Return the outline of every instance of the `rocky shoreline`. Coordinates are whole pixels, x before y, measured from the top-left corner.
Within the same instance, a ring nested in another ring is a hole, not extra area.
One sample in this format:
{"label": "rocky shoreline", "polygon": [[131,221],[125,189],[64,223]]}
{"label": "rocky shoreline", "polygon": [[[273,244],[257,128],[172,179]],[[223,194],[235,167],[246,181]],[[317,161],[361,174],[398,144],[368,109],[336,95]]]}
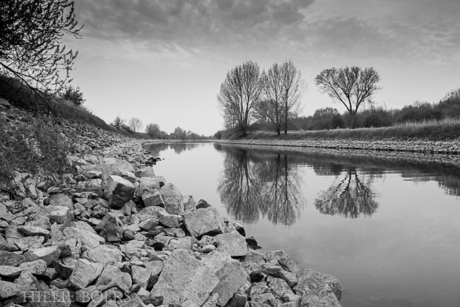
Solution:
{"label": "rocky shoreline", "polygon": [[111,307],[166,306],[339,306],[343,287],[335,277],[297,266],[282,250],[262,254],[250,248],[257,244],[253,238],[247,238],[244,228],[221,217],[215,208],[204,200],[195,201],[192,196],[183,196],[175,185],[156,174],[152,165],[155,159],[144,150],[139,142],[112,135],[101,130],[67,125],[85,133],[81,136],[77,154],[68,157],[77,172],[65,175],[59,182],[23,173],[16,173],[15,182],[19,197],[15,199],[5,193],[0,194],[0,307],[29,306],[65,307],[72,306]]}
{"label": "rocky shoreline", "polygon": [[441,154],[460,155],[460,140],[440,141],[418,140],[420,139],[410,140],[387,139],[371,140],[355,140],[351,139],[333,140],[284,140],[262,139],[258,140],[248,139],[242,140],[218,140],[217,143],[230,144],[252,145],[261,146],[282,146],[316,148],[339,149],[362,150],[408,152],[432,154]]}

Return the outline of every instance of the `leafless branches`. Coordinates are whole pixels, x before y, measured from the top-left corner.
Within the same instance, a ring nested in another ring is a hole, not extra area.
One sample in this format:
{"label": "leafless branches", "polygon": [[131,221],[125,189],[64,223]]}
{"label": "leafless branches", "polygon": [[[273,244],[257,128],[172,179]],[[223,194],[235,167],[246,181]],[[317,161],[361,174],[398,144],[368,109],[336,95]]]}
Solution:
{"label": "leafless branches", "polygon": [[315,79],[315,83],[323,92],[328,94],[332,99],[340,101],[346,108],[353,120],[361,104],[366,101],[370,101],[373,94],[380,89],[377,84],[380,80],[379,74],[372,68],[366,68],[362,69],[358,67],[354,66],[352,67],[324,69]]}
{"label": "leafless branches", "polygon": [[129,127],[135,132],[140,131],[143,125],[142,121],[138,118],[131,118],[129,122]]}
{"label": "leafless branches", "polygon": [[78,27],[74,11],[74,2],[70,0],[10,0],[0,2],[0,73],[19,79],[36,92],[44,93],[52,91],[56,92],[61,90],[71,80],[69,75],[78,52],[67,50],[61,41],[65,34],[80,38],[80,31],[82,27]]}
{"label": "leafless branches", "polygon": [[245,135],[253,117],[254,118],[267,125],[279,134],[284,126],[285,133],[287,133],[288,123],[293,116],[297,115],[300,109],[301,95],[305,88],[305,83],[301,76],[300,72],[290,60],[280,65],[276,63],[266,72],[264,71],[261,76],[258,64],[251,62],[247,62],[231,70],[227,75],[226,79],[222,85],[218,98],[219,104],[223,112],[226,128],[238,128],[243,136]]}
{"label": "leafless branches", "polygon": [[221,88],[218,97],[219,104],[224,114],[224,118],[228,121],[232,122],[242,135],[246,135],[252,118],[255,104],[259,101],[262,93],[262,89],[260,81],[260,70],[258,64],[249,61],[241,65],[236,67],[228,72],[225,81],[221,84]]}

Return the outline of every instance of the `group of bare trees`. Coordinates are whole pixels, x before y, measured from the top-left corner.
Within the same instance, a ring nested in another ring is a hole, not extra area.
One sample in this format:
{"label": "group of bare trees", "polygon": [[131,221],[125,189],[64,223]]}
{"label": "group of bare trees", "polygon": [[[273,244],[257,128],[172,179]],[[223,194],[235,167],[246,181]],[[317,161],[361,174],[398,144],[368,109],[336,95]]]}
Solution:
{"label": "group of bare trees", "polygon": [[289,120],[300,111],[301,96],[306,86],[305,81],[302,79],[300,70],[290,61],[280,64],[275,63],[268,71],[260,71],[259,65],[253,61],[248,61],[234,68],[228,72],[225,80],[221,85],[220,93],[218,95],[218,101],[224,116],[226,129],[235,129],[242,135],[247,134],[250,124],[255,120],[265,123],[273,130],[280,134],[282,129],[287,133]]}
{"label": "group of bare trees", "polygon": [[140,131],[143,125],[142,121],[138,118],[132,118],[128,121],[121,119],[118,115],[113,122],[110,124],[114,127],[120,130],[122,129],[125,130],[130,130],[134,132],[136,132]]}
{"label": "group of bare trees", "polygon": [[[249,61],[230,70],[221,86],[218,96],[219,105],[223,113],[226,129],[235,129],[242,135],[246,135],[251,124],[256,121],[280,135],[283,130],[287,134],[289,122],[298,115],[301,109],[301,100],[302,94],[306,88],[306,83],[302,78],[300,70],[290,61],[280,64],[276,63],[266,71],[261,72],[258,63]],[[372,103],[371,98],[379,88],[377,84],[380,80],[379,74],[372,68],[353,67],[324,69],[315,79],[315,83],[323,93],[327,94],[335,101],[341,102],[346,108],[351,118],[349,126],[353,128],[356,115],[360,106],[366,102]]]}

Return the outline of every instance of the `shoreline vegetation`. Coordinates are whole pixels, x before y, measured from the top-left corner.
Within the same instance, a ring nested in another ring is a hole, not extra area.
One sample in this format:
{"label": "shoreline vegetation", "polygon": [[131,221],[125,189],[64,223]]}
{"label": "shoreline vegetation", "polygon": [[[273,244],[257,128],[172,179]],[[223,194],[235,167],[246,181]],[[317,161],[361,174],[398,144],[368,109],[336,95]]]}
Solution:
{"label": "shoreline vegetation", "polygon": [[222,139],[218,139],[216,143],[243,144],[249,145],[272,146],[307,147],[322,148],[390,151],[429,153],[456,154],[460,154],[460,119],[444,119],[439,121],[429,121],[421,123],[406,123],[390,127],[372,128],[343,129],[308,131],[291,131],[287,134],[277,135],[271,132],[261,131],[250,132],[245,137],[233,137]]}

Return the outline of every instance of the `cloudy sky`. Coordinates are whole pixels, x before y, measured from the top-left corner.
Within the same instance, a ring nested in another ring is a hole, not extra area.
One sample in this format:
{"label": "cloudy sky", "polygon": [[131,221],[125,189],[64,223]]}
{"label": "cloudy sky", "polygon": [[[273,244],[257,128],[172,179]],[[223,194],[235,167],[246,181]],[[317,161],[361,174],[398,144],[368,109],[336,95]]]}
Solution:
{"label": "cloudy sky", "polygon": [[304,115],[311,115],[320,107],[335,107],[342,113],[344,107],[332,102],[328,96],[319,92],[314,83],[314,77],[326,68],[352,66],[373,67],[380,73],[382,90],[373,98],[378,105],[390,108],[398,108],[416,101],[438,102],[449,90],[460,87],[460,0],[141,0],[75,0],[77,18],[84,26],[82,40],[66,40],[65,45],[80,52],[72,74],[74,85],[80,87],[87,101],[85,105],[108,123],[118,116],[125,119],[138,116],[144,124],[157,123],[165,132],[172,132],[176,126],[201,134],[210,135],[222,128],[223,122],[217,106],[217,94],[227,72],[235,66],[249,60],[255,61],[265,70],[274,63],[290,60],[300,69],[307,84],[307,89],[303,96]]}

